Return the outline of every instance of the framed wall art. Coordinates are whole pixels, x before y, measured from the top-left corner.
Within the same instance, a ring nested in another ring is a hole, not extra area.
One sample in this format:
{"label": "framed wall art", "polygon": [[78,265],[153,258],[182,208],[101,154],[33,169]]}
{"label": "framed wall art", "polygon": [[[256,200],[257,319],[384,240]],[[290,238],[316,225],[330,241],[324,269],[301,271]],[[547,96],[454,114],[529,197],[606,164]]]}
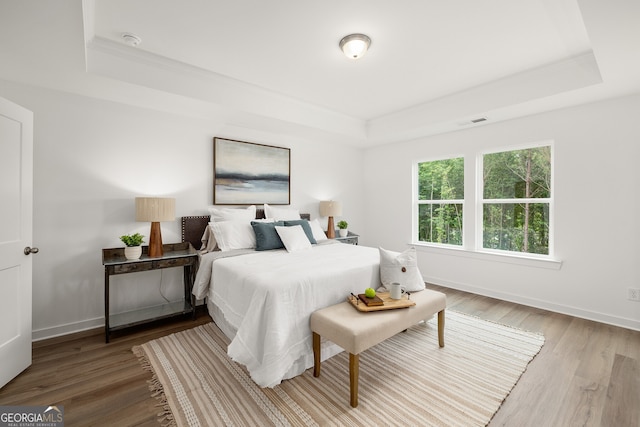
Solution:
{"label": "framed wall art", "polygon": [[278,205],[290,204],[290,149],[279,147],[239,141],[214,137],[214,180],[213,203],[217,205],[258,204],[264,203]]}

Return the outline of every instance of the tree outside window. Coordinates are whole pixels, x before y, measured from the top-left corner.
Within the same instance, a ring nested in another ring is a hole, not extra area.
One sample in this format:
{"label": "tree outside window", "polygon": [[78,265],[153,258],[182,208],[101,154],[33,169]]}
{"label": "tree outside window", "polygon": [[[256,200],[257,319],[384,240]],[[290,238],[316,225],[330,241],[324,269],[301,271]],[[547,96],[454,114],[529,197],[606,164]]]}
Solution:
{"label": "tree outside window", "polygon": [[417,179],[418,183],[418,241],[424,242],[455,245],[462,245],[464,186],[464,158],[456,158],[418,163]]}
{"label": "tree outside window", "polygon": [[482,159],[483,166],[482,211],[482,248],[536,254],[549,255],[551,194],[551,146],[542,146],[524,149],[485,154]]}

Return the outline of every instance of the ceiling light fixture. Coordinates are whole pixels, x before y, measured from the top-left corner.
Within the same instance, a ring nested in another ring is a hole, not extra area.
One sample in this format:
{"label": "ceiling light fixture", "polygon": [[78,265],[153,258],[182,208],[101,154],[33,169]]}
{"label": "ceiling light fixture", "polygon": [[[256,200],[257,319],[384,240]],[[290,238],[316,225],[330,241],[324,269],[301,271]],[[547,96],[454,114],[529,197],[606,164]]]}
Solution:
{"label": "ceiling light fixture", "polygon": [[339,46],[346,56],[351,59],[358,59],[365,55],[371,43],[371,39],[367,36],[363,34],[351,34],[346,36],[340,41]]}
{"label": "ceiling light fixture", "polygon": [[141,42],[142,41],[140,37],[132,33],[123,33],[121,37],[124,41],[124,42],[130,46],[134,47],[138,46]]}

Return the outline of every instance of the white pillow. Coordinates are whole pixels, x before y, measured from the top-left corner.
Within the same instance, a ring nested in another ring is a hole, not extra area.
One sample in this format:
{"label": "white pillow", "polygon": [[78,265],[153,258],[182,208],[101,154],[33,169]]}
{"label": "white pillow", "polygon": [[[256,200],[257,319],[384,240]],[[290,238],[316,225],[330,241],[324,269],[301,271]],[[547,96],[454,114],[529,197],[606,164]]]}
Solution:
{"label": "white pillow", "polygon": [[413,292],[420,291],[425,289],[425,284],[417,265],[417,255],[414,247],[400,253],[386,250],[379,247],[380,259],[380,276],[382,285],[388,290],[391,283],[399,283],[404,287],[406,291]]}
{"label": "white pillow", "polygon": [[246,208],[220,208],[213,206],[209,207],[210,219],[212,222],[231,221],[238,221],[249,222],[255,220],[256,212],[256,205],[252,205]]}
{"label": "white pillow", "polygon": [[256,247],[256,241],[255,234],[251,225],[250,222],[234,221],[223,221],[221,222],[212,222],[209,226],[213,232],[217,245],[221,251],[227,251],[237,249],[251,249]]}
{"label": "white pillow", "polygon": [[327,240],[327,237],[324,231],[320,225],[318,220],[317,218],[309,222],[309,224],[311,228],[314,239],[318,242],[320,241]]}
{"label": "white pillow", "polygon": [[301,225],[296,225],[294,226],[285,227],[279,226],[275,226],[276,231],[278,234],[288,252],[293,252],[301,250],[309,249],[311,248],[311,244]]}
{"label": "white pillow", "polygon": [[269,219],[273,219],[277,221],[286,220],[294,220],[301,219],[300,215],[299,210],[291,208],[279,208],[271,206],[265,203],[264,206],[265,218]]}

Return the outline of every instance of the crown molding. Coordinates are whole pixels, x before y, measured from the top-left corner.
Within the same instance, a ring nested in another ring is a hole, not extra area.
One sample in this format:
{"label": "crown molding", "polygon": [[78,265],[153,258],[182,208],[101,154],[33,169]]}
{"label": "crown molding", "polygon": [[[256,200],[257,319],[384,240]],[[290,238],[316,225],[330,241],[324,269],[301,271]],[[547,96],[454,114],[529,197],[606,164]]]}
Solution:
{"label": "crown molding", "polygon": [[339,113],[267,89],[207,70],[95,36],[86,46],[86,64],[87,72],[108,77],[130,83],[197,99],[219,105],[233,110],[274,119],[353,138],[358,141],[366,138],[365,121]]}

